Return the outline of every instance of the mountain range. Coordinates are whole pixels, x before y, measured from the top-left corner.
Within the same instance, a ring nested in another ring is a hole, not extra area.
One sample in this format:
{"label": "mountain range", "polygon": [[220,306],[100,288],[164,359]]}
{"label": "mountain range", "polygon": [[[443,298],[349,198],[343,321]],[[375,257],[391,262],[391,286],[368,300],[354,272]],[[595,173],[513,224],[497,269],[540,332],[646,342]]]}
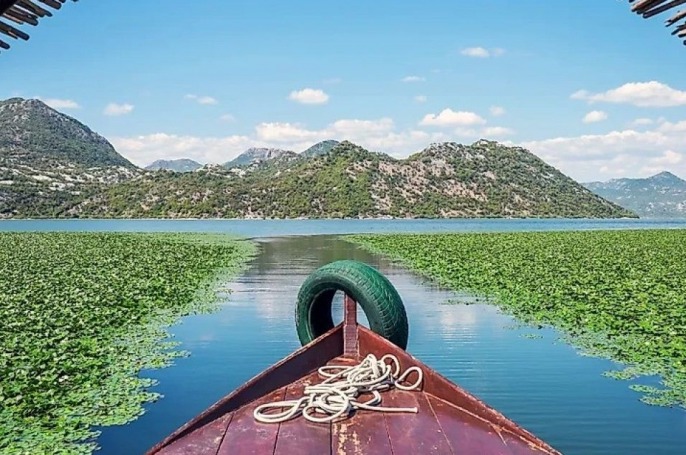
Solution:
{"label": "mountain range", "polygon": [[105,217],[193,217],[264,218],[441,217],[612,217],[635,216],[628,211],[597,196],[525,150],[488,141],[480,141],[470,146],[453,143],[432,144],[423,151],[403,160],[368,151],[345,140],[325,155],[297,158],[275,165],[269,161],[246,169],[211,166],[189,173],[146,174],[110,187],[75,206],[68,212],[80,216]]}
{"label": "mountain range", "polygon": [[189,172],[194,171],[202,167],[202,164],[190,159],[177,159],[173,160],[157,160],[152,163],[144,168],[146,170],[168,170],[178,172]]}
{"label": "mountain range", "polygon": [[669,172],[662,172],[651,177],[633,179],[627,178],[615,179],[605,182],[591,182],[583,185],[604,198],[633,211],[642,217],[669,218],[681,218],[686,216],[686,181]]}
{"label": "mountain range", "polygon": [[142,173],[137,167],[120,155],[108,141],[75,119],[56,111],[40,101],[13,98],[0,102],[0,217],[27,216],[55,217],[62,216],[64,207],[75,204],[96,188],[112,185],[129,179]]}
{"label": "mountain range", "polygon": [[185,172],[162,172],[139,169],[117,153],[107,141],[76,120],[58,112],[39,101],[14,98],[0,103],[0,217],[178,217],[283,218],[407,217],[632,217],[633,213],[593,193],[524,149],[483,140],[468,146],[451,142],[433,144],[406,159],[396,159],[384,154],[372,152],[350,142],[324,141],[299,154],[277,149],[252,149],[223,165],[207,165],[193,170],[199,163],[175,160],[171,163],[157,163],[155,167],[176,169]]}
{"label": "mountain range", "polygon": [[[267,161],[289,161],[298,157],[305,157],[309,158],[326,154],[330,152],[340,142],[333,140],[326,140],[315,144],[307,149],[298,154],[287,150],[271,148],[250,148],[233,159],[222,164],[225,168],[233,168],[260,164]],[[195,171],[203,166],[192,159],[177,159],[175,160],[158,160],[145,167],[146,170],[168,170],[178,172],[186,172]]]}

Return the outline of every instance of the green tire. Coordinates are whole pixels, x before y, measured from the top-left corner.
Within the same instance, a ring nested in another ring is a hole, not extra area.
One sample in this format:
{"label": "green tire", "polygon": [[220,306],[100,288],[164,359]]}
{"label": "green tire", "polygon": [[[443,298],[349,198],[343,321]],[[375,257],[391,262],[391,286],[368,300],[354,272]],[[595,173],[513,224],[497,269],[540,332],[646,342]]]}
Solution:
{"label": "green tire", "polygon": [[389,280],[376,269],[361,262],[349,260],[343,260],[330,263],[316,270],[305,280],[299,291],[295,312],[296,328],[300,342],[304,346],[333,328],[332,309],[332,301],[336,291],[342,291],[354,299],[362,308],[369,322],[371,330],[403,349],[407,347],[409,333],[407,315],[400,296]]}

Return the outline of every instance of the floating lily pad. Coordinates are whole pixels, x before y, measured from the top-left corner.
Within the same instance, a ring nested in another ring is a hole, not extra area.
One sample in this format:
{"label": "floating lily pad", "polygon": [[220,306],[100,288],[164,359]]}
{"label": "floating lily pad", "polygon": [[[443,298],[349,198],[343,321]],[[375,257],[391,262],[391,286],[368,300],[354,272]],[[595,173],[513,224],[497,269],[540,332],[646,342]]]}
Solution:
{"label": "floating lily pad", "polygon": [[458,291],[491,296],[494,303],[528,324],[551,325],[557,328],[586,355],[601,356],[623,363],[632,368],[624,373],[607,373],[611,377],[626,379],[640,375],[660,375],[665,389],[631,387],[644,395],[643,401],[650,404],[686,406],[686,230],[616,230],[610,231],[460,234],[354,235],[345,237],[372,251],[387,255],[439,283]]}
{"label": "floating lily pad", "polygon": [[187,355],[164,329],[184,315],[211,310],[216,307],[214,288],[219,277],[234,274],[254,250],[252,244],[228,237],[184,234],[1,233],[0,238],[0,419],[0,453],[24,454],[87,454],[96,448],[94,426],[122,425],[143,414],[143,404],[159,399],[161,395],[149,390],[156,382],[137,376],[141,370],[169,366],[180,356]]}

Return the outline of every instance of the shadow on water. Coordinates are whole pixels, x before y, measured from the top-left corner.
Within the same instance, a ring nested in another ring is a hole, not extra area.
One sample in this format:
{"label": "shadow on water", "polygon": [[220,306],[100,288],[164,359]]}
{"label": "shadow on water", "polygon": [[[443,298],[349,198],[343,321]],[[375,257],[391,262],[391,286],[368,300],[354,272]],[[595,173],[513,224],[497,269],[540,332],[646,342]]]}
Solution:
{"label": "shadow on water", "polygon": [[[530,327],[510,328],[517,323],[494,307],[469,300],[466,305],[458,302],[461,297],[390,262],[331,236],[260,239],[260,252],[246,272],[230,285],[233,292],[222,299],[220,310],[213,314],[187,317],[170,331],[193,354],[170,368],[144,372],[144,376],[157,378],[161,383],[154,389],[164,395],[163,399],[146,407],[146,414],[129,425],[102,429],[100,454],[132,454],[141,453],[211,404],[272,364],[299,347],[294,320],[294,305],[300,284],[315,268],[337,259],[356,259],[377,267],[393,282],[405,302],[410,323],[409,352],[567,454],[682,454],[686,441],[686,414],[683,410],[651,407],[638,402],[639,395],[628,389],[628,382],[606,379],[600,373],[613,367],[612,362],[579,356],[571,347],[558,341],[556,333],[550,329],[536,330]],[[543,338],[529,339],[524,336],[534,332]]]}

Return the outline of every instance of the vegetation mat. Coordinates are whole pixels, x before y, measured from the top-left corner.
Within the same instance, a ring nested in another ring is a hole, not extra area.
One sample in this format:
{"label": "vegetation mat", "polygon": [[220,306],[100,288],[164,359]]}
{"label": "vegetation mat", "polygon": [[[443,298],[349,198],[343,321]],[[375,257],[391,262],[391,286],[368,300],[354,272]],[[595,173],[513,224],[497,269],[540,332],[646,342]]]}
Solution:
{"label": "vegetation mat", "polygon": [[253,253],[253,244],[225,236],[186,234],[41,233],[0,233],[0,399],[0,454],[73,454],[89,453],[96,448],[94,427],[127,423],[143,413],[143,405],[160,397],[147,389],[155,382],[138,376],[141,369],[164,367],[185,352],[172,349],[178,344],[164,339],[170,337],[164,329],[181,316],[216,308],[216,280],[234,275]]}
{"label": "vegetation mat", "polygon": [[644,393],[641,400],[649,404],[686,406],[686,230],[642,230],[638,231],[605,231],[416,235],[352,235],[345,238],[375,252],[385,254],[455,290],[472,292],[492,297],[494,302],[510,313],[528,323],[552,325],[560,329],[586,354],[605,357],[626,364],[627,369],[604,373],[621,380],[646,375],[660,375],[663,387],[632,384],[631,389]]}

